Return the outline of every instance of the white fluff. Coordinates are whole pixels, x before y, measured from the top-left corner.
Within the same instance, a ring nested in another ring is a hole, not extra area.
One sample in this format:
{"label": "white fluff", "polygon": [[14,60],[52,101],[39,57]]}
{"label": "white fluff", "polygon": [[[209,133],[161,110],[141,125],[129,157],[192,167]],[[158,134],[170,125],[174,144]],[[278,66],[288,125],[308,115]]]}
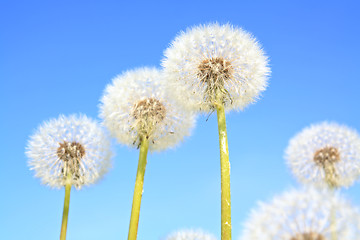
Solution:
{"label": "white fluff", "polygon": [[[308,189],[289,191],[280,196],[275,197],[270,203],[259,203],[258,208],[252,211],[249,220],[245,223],[243,233],[239,240],[279,240],[302,239],[298,237],[296,239],[297,234],[311,233],[320,235],[324,238],[304,238],[307,239],[331,239],[331,226],[333,226],[337,235],[337,239],[346,240],[360,240],[360,229],[358,228],[360,223],[360,217],[358,209],[354,208],[344,199],[340,196],[329,191],[318,191],[312,188]],[[331,219],[332,211],[335,212],[336,220],[331,224]]]}
{"label": "white fluff", "polygon": [[334,123],[323,122],[306,128],[291,139],[288,148],[286,149],[285,156],[288,165],[298,180],[303,183],[316,185],[322,187],[326,185],[324,168],[315,163],[314,158],[315,152],[325,147],[335,147],[339,152],[340,156],[340,160],[334,164],[334,168],[337,175],[338,186],[350,186],[360,176],[360,137],[356,131],[345,126]]}
{"label": "white fluff", "polygon": [[84,185],[92,184],[102,177],[108,170],[111,165],[110,159],[112,154],[110,148],[110,142],[108,137],[96,121],[90,119],[84,115],[72,115],[68,117],[61,115],[56,119],[51,119],[40,126],[37,130],[35,134],[31,136],[28,142],[26,154],[30,160],[28,163],[31,169],[35,171],[35,176],[41,179],[42,183],[52,187],[59,188],[64,186],[66,182],[66,176],[61,172],[64,167],[64,161],[59,158],[57,151],[61,143],[65,142],[76,142],[82,145],[85,151],[85,155],[80,159],[79,174],[78,178],[73,178],[71,184],[79,189]]}
{"label": "white fluff", "polygon": [[167,79],[173,84],[173,88],[182,93],[179,97],[178,101],[193,110],[207,112],[211,111],[215,108],[205,99],[209,99],[207,84],[204,84],[199,77],[199,66],[204,60],[214,58],[222,58],[231,64],[233,71],[232,78],[225,81],[223,94],[224,100],[225,110],[241,110],[249,104],[254,102],[259,96],[261,92],[265,90],[270,72],[268,65],[268,60],[260,46],[253,36],[240,28],[234,27],[228,24],[222,25],[215,23],[213,24],[197,26],[180,33],[165,52],[165,57],[162,62]]}
{"label": "white fluff", "polygon": [[[162,150],[171,147],[175,145],[186,136],[190,135],[190,130],[194,124],[194,116],[191,112],[185,111],[174,103],[172,99],[178,92],[169,92],[169,89],[161,71],[154,68],[141,68],[126,72],[113,79],[112,83],[107,86],[101,100],[100,111],[100,116],[104,119],[104,124],[115,138],[121,143],[135,148],[139,145],[141,136],[149,138],[149,150]],[[153,124],[155,121],[149,123],[152,130],[147,136],[142,136],[142,134],[136,126],[139,119],[135,119],[134,114],[135,105],[141,101],[150,98],[155,99],[161,103],[165,108],[166,112],[163,119]]]}

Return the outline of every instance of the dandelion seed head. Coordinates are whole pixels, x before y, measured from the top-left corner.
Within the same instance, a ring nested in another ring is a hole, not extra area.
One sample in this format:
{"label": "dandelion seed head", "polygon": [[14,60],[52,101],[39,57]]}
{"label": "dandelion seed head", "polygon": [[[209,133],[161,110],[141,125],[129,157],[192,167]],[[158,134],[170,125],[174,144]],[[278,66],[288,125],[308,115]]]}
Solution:
{"label": "dandelion seed head", "polygon": [[61,115],[56,119],[52,119],[42,124],[37,130],[35,134],[31,136],[28,142],[26,153],[29,159],[29,165],[31,169],[35,171],[35,176],[41,179],[42,183],[57,188],[63,187],[66,183],[68,174],[71,174],[71,184],[79,189],[84,185],[93,184],[98,180],[107,172],[111,165],[111,156],[110,143],[109,139],[97,122],[83,115],[72,115],[68,117]]}
{"label": "dandelion seed head", "polygon": [[255,101],[265,89],[270,71],[268,64],[268,60],[260,46],[254,37],[240,28],[233,27],[229,24],[223,25],[216,24],[211,24],[194,27],[182,33],[174,40],[169,48],[165,52],[165,57],[162,62],[166,76],[173,85],[173,88],[184,93],[179,96],[178,101],[190,109],[198,111],[209,112],[214,109],[216,104],[224,104],[226,110],[238,109],[242,109],[249,104]]}
{"label": "dandelion seed head", "polygon": [[329,186],[333,187],[350,186],[360,176],[360,137],[357,132],[345,126],[334,123],[323,122],[306,128],[291,139],[288,147],[285,152],[285,156],[288,165],[297,179],[303,183],[309,184],[313,184],[320,187]]}
{"label": "dandelion seed head", "polygon": [[100,116],[104,119],[104,124],[118,141],[123,144],[134,147],[138,147],[143,138],[149,139],[149,150],[162,150],[171,147],[175,145],[186,136],[190,135],[190,131],[194,124],[194,114],[185,110],[176,104],[173,99],[177,92],[171,91],[164,76],[160,70],[146,67],[128,71],[120,75],[113,79],[112,83],[107,86],[104,94],[101,100],[100,111]]}
{"label": "dandelion seed head", "polygon": [[[338,194],[330,191],[322,191],[312,188],[305,188],[300,190],[292,190],[274,198],[270,203],[259,203],[258,208],[252,211],[249,218],[245,224],[243,232],[239,240],[252,240],[256,239],[267,240],[279,239],[280,240],[326,240],[331,239],[333,229],[340,240],[360,240],[360,229],[358,228],[360,221],[360,213],[358,209],[353,207],[349,202]],[[332,214],[334,214],[336,220],[332,221]]]}
{"label": "dandelion seed head", "polygon": [[216,240],[216,237],[213,235],[205,232],[201,230],[180,230],[180,231],[173,233],[166,238],[166,240]]}

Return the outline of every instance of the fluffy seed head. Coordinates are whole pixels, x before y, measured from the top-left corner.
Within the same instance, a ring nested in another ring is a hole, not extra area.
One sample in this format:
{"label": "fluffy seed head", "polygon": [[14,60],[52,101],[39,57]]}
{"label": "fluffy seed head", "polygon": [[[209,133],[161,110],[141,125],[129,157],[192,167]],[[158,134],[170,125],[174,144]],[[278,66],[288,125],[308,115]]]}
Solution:
{"label": "fluffy seed head", "polygon": [[286,160],[294,175],[303,183],[311,183],[321,187],[326,186],[334,187],[347,186],[351,185],[360,176],[360,137],[357,132],[347,127],[332,123],[323,122],[306,128],[294,137],[290,142],[285,154]]}
{"label": "fluffy seed head", "polygon": [[42,182],[52,187],[59,188],[66,184],[68,174],[71,174],[71,184],[79,189],[84,185],[92,184],[102,177],[108,170],[111,164],[110,161],[111,156],[110,143],[108,137],[96,121],[90,119],[83,115],[78,116],[74,115],[67,117],[61,115],[58,119],[52,119],[46,122],[39,127],[35,134],[31,136],[28,144],[26,153],[30,160],[29,165],[35,172],[35,176],[41,178]]}
{"label": "fluffy seed head", "polygon": [[212,235],[201,230],[183,230],[173,233],[166,238],[166,240],[216,240],[215,236]]}
{"label": "fluffy seed head", "polygon": [[139,146],[142,138],[149,138],[149,150],[162,150],[167,148],[173,146],[186,136],[190,134],[190,130],[194,124],[194,115],[190,112],[185,110],[174,103],[173,97],[179,93],[170,90],[162,72],[154,68],[142,68],[130,71],[122,74],[113,79],[112,83],[107,86],[104,95],[101,100],[100,115],[104,120],[104,124],[118,141],[129,146]]}
{"label": "fluffy seed head", "polygon": [[178,101],[193,110],[198,110],[206,112],[213,110],[216,104],[224,104],[226,110],[237,109],[242,109],[250,103],[254,102],[261,92],[265,90],[269,73],[268,61],[257,41],[250,34],[239,28],[236,28],[230,25],[220,25],[215,23],[207,25],[195,27],[182,33],[173,41],[171,46],[165,52],[165,57],[162,62],[166,76],[173,85],[173,88],[183,93],[179,97]]}
{"label": "fluffy seed head", "polygon": [[[360,221],[360,214],[359,210],[351,206],[345,199],[331,191],[319,191],[313,188],[298,190],[292,190],[274,198],[270,203],[260,203],[257,209],[252,211],[249,219],[245,224],[243,233],[239,240],[253,240],[257,239],[266,240],[272,240],[276,239],[283,240],[330,240],[333,233],[337,235],[337,239],[346,240],[360,240],[360,231],[359,227]],[[334,215],[335,221],[332,220]]]}

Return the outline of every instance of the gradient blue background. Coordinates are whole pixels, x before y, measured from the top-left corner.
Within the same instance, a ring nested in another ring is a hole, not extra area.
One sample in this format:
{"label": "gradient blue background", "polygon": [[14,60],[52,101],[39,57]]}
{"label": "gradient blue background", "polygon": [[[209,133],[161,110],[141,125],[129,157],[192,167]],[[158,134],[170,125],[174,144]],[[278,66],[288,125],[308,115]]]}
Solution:
{"label": "gradient blue background", "polygon": [[[360,69],[360,29],[359,4],[355,1],[135,1],[31,1],[8,1],[0,1],[0,101],[1,105],[0,144],[0,239],[34,239],[41,240],[58,239],[62,213],[64,190],[54,190],[40,184],[27,167],[27,159],[24,153],[28,138],[43,121],[61,114],[84,113],[97,119],[99,99],[106,85],[120,72],[142,66],[160,66],[163,52],[178,32],[194,25],[217,21],[240,26],[253,33],[269,56],[272,72],[269,86],[259,101],[242,112],[233,112],[227,115],[231,171],[233,239],[237,239],[247,216],[258,200],[268,200],[297,184],[284,162],[283,154],[290,138],[308,124],[329,120],[336,121],[360,130]],[[205,116],[200,117],[191,137],[174,150],[149,155],[145,178],[144,191],[138,235],[139,240],[163,239],[170,232],[183,228],[201,228],[220,237],[220,172],[216,117],[212,115],[207,122]],[[126,239],[139,151],[122,146],[114,142],[115,157],[112,170],[97,185],[72,192],[67,240]],[[344,192],[355,204],[360,205],[360,184]]]}

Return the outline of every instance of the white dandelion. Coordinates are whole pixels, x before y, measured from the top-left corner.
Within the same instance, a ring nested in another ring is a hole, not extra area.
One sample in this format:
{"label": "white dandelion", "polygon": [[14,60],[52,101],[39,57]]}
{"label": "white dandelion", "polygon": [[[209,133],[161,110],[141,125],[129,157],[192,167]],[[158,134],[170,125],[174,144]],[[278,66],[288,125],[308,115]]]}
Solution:
{"label": "white dandelion", "polygon": [[167,240],[216,240],[216,238],[214,235],[207,233],[202,230],[182,230],[178,231],[169,235],[166,239]]}
{"label": "white dandelion", "polygon": [[275,197],[270,203],[260,203],[257,209],[252,212],[249,219],[245,224],[243,233],[239,240],[300,240],[328,240],[332,239],[351,240],[360,240],[360,231],[359,227],[360,221],[360,214],[359,210],[351,206],[348,201],[330,191],[318,191],[314,189],[304,189],[302,190],[292,190],[280,196]]}
{"label": "white dandelion", "polygon": [[240,28],[233,27],[229,24],[221,25],[216,23],[194,27],[181,33],[164,53],[165,57],[162,62],[164,72],[174,91],[180,92],[177,99],[178,103],[191,111],[210,112],[216,111],[217,113],[219,135],[220,153],[221,177],[221,232],[222,239],[231,239],[231,210],[230,187],[230,167],[225,112],[231,110],[241,110],[258,98],[261,92],[265,90],[270,72],[268,65],[268,60],[260,46],[254,37]]}
{"label": "white dandelion", "polygon": [[94,183],[102,177],[108,170],[111,164],[110,159],[112,154],[110,148],[110,143],[109,139],[97,122],[88,118],[84,115],[72,115],[68,117],[62,115],[57,119],[51,119],[39,127],[35,134],[31,136],[28,144],[26,153],[30,160],[29,163],[30,168],[35,171],[35,176],[41,178],[42,183],[56,188],[65,187],[65,193],[62,223],[60,236],[60,240],[65,240],[66,236],[70,199],[71,186],[75,186],[78,190],[84,185],[89,185]]}
{"label": "white dandelion", "polygon": [[268,60],[260,46],[253,36],[240,28],[233,27],[229,24],[223,25],[216,24],[203,25],[191,28],[186,31],[181,33],[172,43],[170,47],[164,53],[165,57],[162,62],[166,76],[173,84],[175,89],[182,92],[178,101],[184,104],[191,109],[206,112],[213,111],[218,103],[223,104],[226,110],[241,109],[253,102],[258,98],[261,92],[265,90],[270,70],[268,66]]}
{"label": "white dandelion", "polygon": [[52,119],[42,124],[38,129],[35,134],[31,136],[27,146],[26,154],[30,160],[29,163],[30,169],[35,171],[35,176],[41,179],[42,183],[55,188],[59,188],[64,187],[68,181],[66,175],[71,174],[71,184],[79,189],[84,185],[89,185],[94,183],[102,177],[108,170],[111,165],[110,159],[111,157],[110,143],[109,139],[97,122],[88,118],[84,115],[72,115],[68,117],[61,115],[58,119]]}
{"label": "white dandelion", "polygon": [[185,111],[174,103],[172,98],[178,92],[169,92],[169,89],[161,71],[154,68],[142,68],[135,70],[126,72],[113,80],[112,84],[108,85],[101,101],[100,114],[104,120],[104,124],[117,139],[121,143],[131,146],[136,146],[140,149],[138,167],[136,178],[130,222],[128,240],[136,240],[137,234],[145,170],[147,162],[147,156],[148,150],[162,150],[173,146],[181,140],[185,136],[190,134],[190,130],[194,123],[194,116],[191,112]]}
{"label": "white dandelion", "polygon": [[293,138],[291,139],[285,154],[285,158],[294,175],[303,183],[311,183],[321,187],[327,185],[331,187],[350,186],[360,176],[360,137],[356,131],[345,126],[339,125],[335,123],[330,123],[324,122],[319,124],[313,125],[303,130]]}
{"label": "white dandelion", "polygon": [[104,95],[101,100],[100,115],[104,120],[104,124],[118,141],[123,144],[130,146],[139,146],[142,138],[147,138],[149,141],[149,146],[150,150],[163,150],[175,145],[186,136],[190,135],[190,131],[194,124],[194,115],[180,108],[171,99],[178,93],[174,92],[170,92],[165,79],[160,71],[155,68],[141,68],[136,70],[128,71],[114,78],[112,84],[107,86]]}

